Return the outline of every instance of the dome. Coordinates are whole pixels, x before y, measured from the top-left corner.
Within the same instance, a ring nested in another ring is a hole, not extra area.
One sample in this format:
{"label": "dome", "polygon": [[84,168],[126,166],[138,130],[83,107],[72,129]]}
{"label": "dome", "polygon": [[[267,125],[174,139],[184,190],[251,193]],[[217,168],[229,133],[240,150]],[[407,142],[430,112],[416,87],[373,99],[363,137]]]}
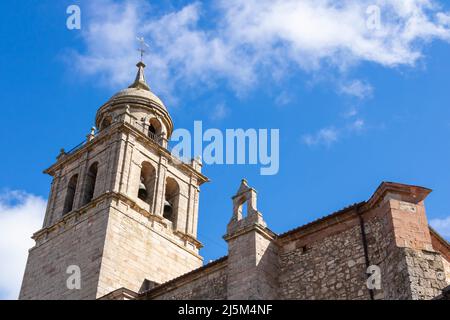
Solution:
{"label": "dome", "polygon": [[102,122],[111,123],[127,108],[134,118],[144,122],[137,125],[141,129],[151,126],[150,121],[155,118],[161,129],[162,133],[166,134],[166,138],[170,138],[173,130],[173,122],[167,109],[161,99],[152,92],[145,79],[144,70],[146,66],[142,61],[137,64],[138,69],[136,77],[133,83],[127,88],[120,91],[110,98],[97,112],[95,123],[100,130],[105,127]]}
{"label": "dome", "polygon": [[155,103],[160,106],[163,110],[167,111],[166,107],[160,99],[160,98],[155,95],[154,93],[149,90],[134,88],[130,87],[119,92],[113,96],[110,100],[112,100],[122,98],[142,98],[147,99]]}
{"label": "dome", "polygon": [[142,62],[137,63],[138,71],[134,83],[127,88],[119,92],[112,97],[110,101],[121,98],[143,98],[155,103],[159,106],[165,111],[167,112],[167,109],[159,97],[156,96],[150,89],[150,88],[146,82],[144,72],[144,68],[147,66]]}

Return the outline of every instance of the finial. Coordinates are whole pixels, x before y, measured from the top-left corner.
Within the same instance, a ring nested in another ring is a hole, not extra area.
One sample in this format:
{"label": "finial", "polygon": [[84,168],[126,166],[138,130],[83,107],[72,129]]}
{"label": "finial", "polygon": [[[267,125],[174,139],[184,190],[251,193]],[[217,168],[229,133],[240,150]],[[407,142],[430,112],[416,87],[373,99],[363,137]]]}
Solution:
{"label": "finial", "polygon": [[136,77],[136,78],[133,84],[128,87],[131,88],[141,89],[145,90],[150,91],[150,88],[146,82],[145,77],[144,70],[146,66],[144,62],[143,61],[143,57],[146,51],[145,47],[149,48],[149,45],[144,41],[146,40],[142,37],[137,37],[137,39],[140,43],[140,47],[138,50],[140,53],[140,60],[137,64],[138,70]]}
{"label": "finial", "polygon": [[138,70],[136,77],[136,78],[133,84],[128,87],[131,88],[141,89],[145,90],[150,91],[150,88],[146,82],[145,77],[144,70],[146,66],[143,60],[144,53],[146,52],[145,47],[149,47],[147,43],[145,43],[145,39],[142,37],[137,37],[137,39],[140,43],[141,44],[139,49],[138,50],[140,53],[140,60],[137,64]]}
{"label": "finial", "polygon": [[133,84],[128,87],[131,88],[142,89],[145,90],[150,91],[150,88],[146,82],[145,78],[144,69],[147,66],[141,61],[137,63],[138,71],[135,80]]}
{"label": "finial", "polygon": [[137,37],[137,39],[140,43],[140,48],[138,50],[140,53],[140,62],[143,62],[143,58],[146,51],[145,47],[146,48],[149,48],[149,46],[145,41],[144,37]]}

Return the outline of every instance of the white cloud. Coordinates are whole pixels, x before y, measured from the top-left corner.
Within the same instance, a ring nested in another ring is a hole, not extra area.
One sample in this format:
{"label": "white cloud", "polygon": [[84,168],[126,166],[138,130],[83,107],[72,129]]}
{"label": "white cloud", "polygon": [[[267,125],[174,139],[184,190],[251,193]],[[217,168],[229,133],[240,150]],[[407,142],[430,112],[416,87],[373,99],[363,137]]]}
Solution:
{"label": "white cloud", "polygon": [[290,94],[286,91],[282,91],[281,93],[276,96],[275,100],[275,104],[278,106],[283,106],[287,105],[292,102],[292,98]]}
{"label": "white cloud", "polygon": [[220,103],[216,105],[215,105],[210,112],[210,119],[213,120],[217,121],[222,120],[228,116],[230,112],[230,110],[224,103]]}
{"label": "white cloud", "polygon": [[365,120],[358,118],[348,123],[344,126],[340,127],[328,127],[320,129],[319,131],[313,134],[307,134],[303,135],[302,139],[303,143],[309,146],[322,145],[329,146],[333,144],[338,141],[342,137],[348,136],[353,134],[358,133],[365,129],[366,125]]}
{"label": "white cloud", "polygon": [[347,83],[341,85],[339,89],[340,93],[352,96],[361,99],[366,99],[372,97],[373,91],[373,87],[369,84],[360,80],[354,80]]}
{"label": "white cloud", "polygon": [[349,124],[348,129],[350,132],[355,131],[360,131],[364,129],[365,127],[365,121],[362,119],[357,119],[355,120]]}
{"label": "white cloud", "polygon": [[33,233],[41,228],[46,205],[46,201],[39,197],[19,191],[10,191],[0,194],[0,258],[2,262],[0,265],[0,292],[2,292],[1,299],[17,299],[19,294],[21,284],[26,262],[28,251],[33,245],[34,241],[30,238]]}
{"label": "white cloud", "polygon": [[341,115],[345,118],[351,118],[357,116],[359,111],[355,106],[353,106],[350,108]]}
{"label": "white cloud", "polygon": [[308,134],[303,136],[303,141],[306,145],[310,146],[323,144],[328,146],[332,144],[333,143],[338,141],[339,134],[338,130],[332,127],[328,127],[330,128],[324,128],[318,131],[317,133],[313,134]]}
{"label": "white cloud", "polygon": [[430,221],[430,225],[442,236],[448,239],[450,239],[450,216],[447,217],[442,219],[433,219]]}
{"label": "white cloud", "polygon": [[[414,66],[423,55],[424,45],[433,40],[450,40],[450,15],[441,9],[438,0],[362,0],[358,1],[312,0],[252,0],[218,1],[210,12],[197,2],[161,16],[154,15],[148,3],[141,0],[117,3],[109,0],[90,2],[85,17],[87,26],[83,33],[86,51],[75,55],[74,65],[78,66],[83,73],[90,75],[100,75],[107,81],[115,86],[128,84],[134,71],[132,66],[137,58],[135,36],[141,34],[149,40],[151,47],[147,61],[150,66],[149,76],[160,93],[169,94],[178,84],[184,87],[214,85],[219,80],[224,80],[238,92],[254,86],[263,75],[279,79],[293,70],[292,65],[305,72],[317,72],[328,69],[344,72],[350,67],[363,62],[370,62],[390,68],[401,66]],[[378,29],[374,30],[367,27],[368,16],[366,10],[371,5],[379,6],[381,14],[381,23]],[[345,90],[357,96],[367,94],[368,86],[357,82]]]}

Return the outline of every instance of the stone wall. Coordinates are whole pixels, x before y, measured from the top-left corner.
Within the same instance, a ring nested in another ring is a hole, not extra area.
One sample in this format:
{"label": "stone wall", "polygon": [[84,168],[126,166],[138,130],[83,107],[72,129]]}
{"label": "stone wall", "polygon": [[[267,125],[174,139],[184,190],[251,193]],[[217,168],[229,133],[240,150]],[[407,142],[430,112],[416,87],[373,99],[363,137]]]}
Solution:
{"label": "stone wall", "polygon": [[[19,299],[95,299],[115,290],[124,287],[138,293],[147,279],[160,284],[202,266],[202,260],[195,247],[190,247],[189,242],[174,233],[170,225],[154,216],[145,215],[132,208],[133,202],[125,197],[112,193],[100,197],[94,200],[81,211],[73,211],[56,224],[40,231],[35,235],[36,245],[30,251]],[[66,281],[69,276],[66,272],[69,265],[79,266],[81,271],[81,290],[67,290]]]}
{"label": "stone wall", "polygon": [[438,252],[395,246],[394,233],[388,233],[390,223],[387,216],[374,217],[366,223],[366,229],[369,251],[369,258],[370,264],[379,266],[381,271],[381,286],[380,290],[375,290],[375,298],[387,300],[431,299],[439,294],[446,285],[444,267],[442,256]]}
{"label": "stone wall", "polygon": [[196,270],[162,285],[148,292],[141,297],[141,299],[170,300],[174,299],[177,300],[181,299],[188,300],[223,300],[227,299],[227,258],[223,258],[197,270]]}
{"label": "stone wall", "polygon": [[442,262],[443,262],[446,279],[447,284],[450,285],[450,244],[432,229],[430,227],[430,232],[432,241],[433,249],[440,253],[442,257]]}
{"label": "stone wall", "polygon": [[369,292],[365,284],[366,278],[366,265],[360,227],[356,221],[348,221],[354,225],[344,231],[329,235],[317,240],[313,239],[313,235],[295,240],[283,241],[280,251],[280,299],[369,299]]}
{"label": "stone wall", "polygon": [[445,259],[442,259],[445,273],[446,281],[449,286],[450,284],[450,262]]}
{"label": "stone wall", "polygon": [[381,281],[380,288],[373,291],[374,299],[408,299],[410,288],[405,286],[406,272],[406,262],[402,253],[395,245],[395,239],[392,230],[392,222],[389,216],[389,203],[385,202],[364,215],[364,226],[366,238],[369,265],[379,266],[380,270]]}
{"label": "stone wall", "polygon": [[227,239],[228,245],[228,299],[248,299],[252,300],[269,299],[276,299],[278,296],[278,275],[279,271],[278,264],[278,249],[270,234],[266,232],[257,230],[250,230],[245,233],[235,238]]}
{"label": "stone wall", "polygon": [[[448,243],[439,242],[439,252],[433,248],[424,208],[423,199],[430,190],[400,185],[384,184],[368,202],[359,204],[293,231],[279,237],[280,249],[280,284],[281,298],[292,299],[430,299],[438,295],[444,287],[448,285],[448,262],[445,257],[448,253]],[[367,266],[378,267],[381,282],[379,288],[367,289]]]}
{"label": "stone wall", "polygon": [[[58,225],[46,235],[39,237],[36,246],[30,249],[19,299],[93,299],[97,298],[97,287],[107,223],[107,209],[100,204],[100,208],[93,208],[89,214],[80,217],[78,222],[75,217],[67,217],[73,219]],[[68,290],[66,282],[70,275],[65,272],[70,265],[76,265],[80,267],[81,275],[81,290]]]}
{"label": "stone wall", "polygon": [[145,216],[137,212],[121,201],[114,201],[111,207],[104,247],[104,252],[99,283],[99,297],[120,288],[124,287],[135,292],[141,291],[145,279],[157,283],[164,283],[192,270],[199,268],[202,264],[202,259],[194,248],[190,249],[181,238],[174,236],[171,226]]}
{"label": "stone wall", "polygon": [[411,286],[411,296],[410,298],[415,300],[420,299],[420,300],[424,299],[428,300],[438,296],[447,285],[445,277],[445,272],[442,257],[437,252],[429,251],[421,251],[408,248],[402,248],[406,258],[408,280]]}
{"label": "stone wall", "polygon": [[85,191],[86,177],[86,173],[90,165],[96,162],[98,163],[98,170],[95,188],[94,199],[109,190],[111,190],[111,169],[116,167],[116,159],[112,156],[118,150],[118,136],[110,137],[103,133],[93,141],[87,143],[81,151],[81,149],[69,155],[63,155],[59,158],[57,163],[46,171],[48,173],[53,176],[53,180],[45,217],[44,227],[48,227],[54,224],[61,219],[68,189],[68,184],[70,180],[74,175],[78,175],[78,179],[73,204],[73,210],[80,209],[83,205],[83,196]]}

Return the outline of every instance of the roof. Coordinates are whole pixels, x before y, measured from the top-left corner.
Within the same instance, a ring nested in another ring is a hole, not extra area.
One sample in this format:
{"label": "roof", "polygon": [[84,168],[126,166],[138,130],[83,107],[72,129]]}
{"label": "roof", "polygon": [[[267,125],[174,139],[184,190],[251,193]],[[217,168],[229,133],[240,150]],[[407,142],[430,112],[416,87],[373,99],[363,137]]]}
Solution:
{"label": "roof", "polygon": [[284,238],[294,234],[298,233],[327,222],[334,223],[339,219],[352,212],[361,212],[373,206],[388,192],[394,192],[409,196],[412,201],[422,201],[432,190],[424,187],[391,182],[382,182],[369,200],[356,203],[333,213],[291,230],[279,235],[278,238]]}
{"label": "roof", "polygon": [[224,256],[211,262],[203,266],[173,279],[159,285],[151,289],[141,293],[140,296],[144,296],[165,288],[177,282],[203,272],[216,266],[228,260],[228,256]]}
{"label": "roof", "polygon": [[334,220],[339,217],[363,206],[366,202],[359,202],[347,207],[328,215],[322,217],[306,224],[293,229],[279,235],[278,234],[278,238],[283,238],[307,229],[315,225],[318,225],[327,221]]}

